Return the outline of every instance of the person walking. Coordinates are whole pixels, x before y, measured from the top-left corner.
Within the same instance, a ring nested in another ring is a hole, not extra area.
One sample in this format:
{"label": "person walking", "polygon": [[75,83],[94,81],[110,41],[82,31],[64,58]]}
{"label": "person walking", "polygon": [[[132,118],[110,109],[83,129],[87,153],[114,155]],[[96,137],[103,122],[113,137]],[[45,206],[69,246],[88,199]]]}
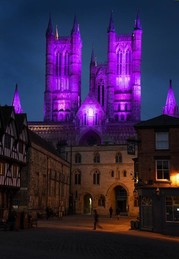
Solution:
{"label": "person walking", "polygon": [[96,230],[97,225],[98,227],[99,216],[96,209],[94,209],[93,214],[94,212],[93,216],[94,222],[94,226],[93,230]]}
{"label": "person walking", "polygon": [[109,213],[111,219],[112,218],[113,210],[111,206],[109,209]]}

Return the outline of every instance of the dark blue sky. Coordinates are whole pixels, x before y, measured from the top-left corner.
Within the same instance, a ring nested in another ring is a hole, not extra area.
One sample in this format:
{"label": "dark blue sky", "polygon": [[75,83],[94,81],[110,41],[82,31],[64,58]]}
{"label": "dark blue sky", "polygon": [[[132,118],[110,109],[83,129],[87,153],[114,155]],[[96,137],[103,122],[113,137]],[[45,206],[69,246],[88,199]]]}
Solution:
{"label": "dark blue sky", "polygon": [[171,78],[176,99],[179,105],[179,1],[169,0],[94,0],[87,1],[80,0],[17,0],[0,0],[0,105],[11,105],[16,83],[17,82],[23,110],[27,115],[29,121],[43,120],[43,103],[45,84],[45,34],[50,12],[54,27],[57,23],[60,35],[65,36],[70,34],[75,13],[80,26],[80,30],[83,42],[82,87],[82,100],[87,95],[89,86],[89,65],[92,47],[94,47],[95,55],[99,63],[105,62],[107,58],[107,29],[111,10],[113,10],[113,16],[117,34],[133,33],[132,32],[138,8],[139,9],[143,32],[142,71],[142,119],[144,120],[161,114],[163,105],[164,106],[169,85],[169,81]]}

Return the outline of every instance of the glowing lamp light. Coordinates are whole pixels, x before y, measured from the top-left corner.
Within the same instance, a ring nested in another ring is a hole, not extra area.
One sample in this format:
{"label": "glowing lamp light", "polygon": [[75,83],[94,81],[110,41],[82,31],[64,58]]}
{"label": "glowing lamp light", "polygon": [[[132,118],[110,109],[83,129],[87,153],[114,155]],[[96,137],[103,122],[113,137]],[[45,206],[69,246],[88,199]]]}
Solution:
{"label": "glowing lamp light", "polygon": [[88,114],[90,117],[93,116],[93,110],[94,109],[90,108],[89,107]]}

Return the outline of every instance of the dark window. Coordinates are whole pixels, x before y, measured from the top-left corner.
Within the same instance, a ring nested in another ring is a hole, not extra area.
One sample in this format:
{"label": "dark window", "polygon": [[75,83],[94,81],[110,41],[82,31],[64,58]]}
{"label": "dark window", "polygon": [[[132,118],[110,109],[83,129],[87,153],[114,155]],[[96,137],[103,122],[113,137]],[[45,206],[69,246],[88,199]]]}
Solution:
{"label": "dark window", "polygon": [[5,147],[9,149],[11,148],[11,136],[8,134],[6,134],[5,137]]}
{"label": "dark window", "polygon": [[81,172],[77,171],[76,173],[75,171],[75,185],[80,185],[81,183]]}
{"label": "dark window", "polygon": [[21,141],[19,141],[19,153],[21,153],[22,155],[23,151],[23,142]]}
{"label": "dark window", "polygon": [[100,154],[99,153],[95,153],[94,156],[94,163],[100,163]]}
{"label": "dark window", "polygon": [[81,155],[82,154],[79,153],[75,154],[75,163],[81,163]]}
{"label": "dark window", "polygon": [[122,156],[120,152],[119,151],[116,155],[116,163],[121,163],[122,161]]}
{"label": "dark window", "polygon": [[100,175],[99,171],[95,171],[93,175],[93,184],[98,185],[100,184]]}

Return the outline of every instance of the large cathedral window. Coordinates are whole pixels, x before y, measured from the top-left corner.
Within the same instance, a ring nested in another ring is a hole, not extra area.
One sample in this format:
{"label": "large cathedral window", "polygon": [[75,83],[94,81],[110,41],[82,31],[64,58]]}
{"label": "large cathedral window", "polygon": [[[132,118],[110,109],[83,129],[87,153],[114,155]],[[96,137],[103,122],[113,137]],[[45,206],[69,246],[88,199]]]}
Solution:
{"label": "large cathedral window", "polygon": [[126,67],[125,71],[126,69],[125,73],[126,75],[130,75],[131,73],[131,51],[130,53],[129,48],[126,52]]}
{"label": "large cathedral window", "polygon": [[118,75],[122,75],[122,52],[120,49],[117,54],[117,73]]}
{"label": "large cathedral window", "polygon": [[69,75],[69,54],[67,51],[65,54],[64,67],[64,75],[67,76]]}
{"label": "large cathedral window", "polygon": [[59,52],[57,52],[56,57],[56,75],[59,76],[61,75],[61,68],[62,58],[62,54]]}
{"label": "large cathedral window", "polygon": [[98,84],[98,102],[102,105],[100,106],[104,106],[104,103],[105,94],[104,90],[105,92],[104,87],[104,80],[102,79],[101,78]]}

